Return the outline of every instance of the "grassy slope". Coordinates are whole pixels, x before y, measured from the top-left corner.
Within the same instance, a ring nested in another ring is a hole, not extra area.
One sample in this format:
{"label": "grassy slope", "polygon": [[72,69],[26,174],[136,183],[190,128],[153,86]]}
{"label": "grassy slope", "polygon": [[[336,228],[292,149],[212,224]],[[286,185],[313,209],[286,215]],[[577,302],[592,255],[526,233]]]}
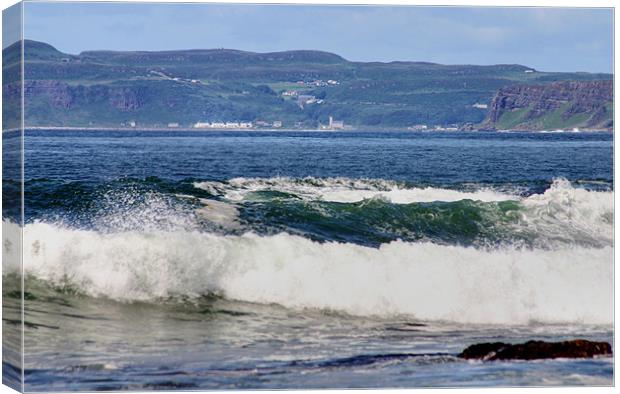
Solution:
{"label": "grassy slope", "polygon": [[[559,108],[534,119],[528,119],[528,114],[531,108],[521,108],[503,113],[496,125],[496,129],[507,130],[513,129],[534,130],[569,130],[575,128],[591,128],[592,113],[580,113],[569,115],[565,114],[571,103],[565,103]],[[605,103],[606,111],[606,116],[603,120],[599,120],[600,125],[613,119],[613,103]]]}
{"label": "grassy slope", "polygon": [[565,117],[565,112],[569,105],[565,103],[562,107],[538,119],[538,123],[540,124],[540,128],[547,130],[564,129],[584,126],[591,115],[584,113],[576,114],[569,117]]}
{"label": "grassy slope", "polygon": [[530,110],[530,108],[522,108],[516,110],[510,111],[503,113],[498,122],[497,123],[497,128],[499,129],[508,130],[513,128],[523,122],[527,114]]}

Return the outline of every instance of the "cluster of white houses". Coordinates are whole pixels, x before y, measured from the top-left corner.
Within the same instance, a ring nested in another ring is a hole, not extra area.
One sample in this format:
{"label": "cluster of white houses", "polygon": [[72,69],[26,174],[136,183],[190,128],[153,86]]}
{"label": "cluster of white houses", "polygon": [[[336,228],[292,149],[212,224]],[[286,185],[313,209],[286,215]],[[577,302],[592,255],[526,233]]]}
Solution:
{"label": "cluster of white houses", "polygon": [[[283,122],[279,120],[269,122],[261,120],[258,120],[253,122],[243,122],[239,121],[231,122],[204,122],[200,121],[189,125],[191,128],[198,129],[227,129],[236,130],[253,129],[268,128],[279,129],[283,127]],[[318,130],[341,130],[346,129],[350,126],[345,126],[344,121],[338,120],[334,120],[332,116],[329,116],[329,122],[327,125],[319,123]],[[179,128],[184,128],[188,125],[183,125],[178,122],[168,122],[166,127],[170,129]],[[138,126],[136,121],[133,120],[122,123],[121,125],[126,127],[135,128]],[[294,128],[300,128],[304,127],[303,122],[295,122]],[[159,126],[154,126],[152,127],[156,128]]]}
{"label": "cluster of white houses", "polygon": [[460,129],[455,125],[451,125],[446,127],[438,125],[436,125],[432,128],[428,126],[425,124],[418,124],[410,126],[407,129],[410,131],[457,131]]}
{"label": "cluster of white houses", "polygon": [[340,83],[339,81],[330,79],[325,81],[326,80],[322,80],[318,79],[317,80],[309,81],[297,81],[298,86],[299,85],[310,86],[315,86],[320,87],[332,85],[339,85]]}
{"label": "cluster of white houses", "polygon": [[224,129],[228,128],[231,129],[248,129],[253,128],[252,122],[196,122],[193,127],[196,128],[203,128]]}
{"label": "cluster of white houses", "polygon": [[[271,127],[272,128],[280,128],[283,126],[282,121],[273,121],[272,123],[264,121],[257,121],[255,122],[197,122],[193,124],[192,128],[203,129],[242,129],[265,128]],[[346,128],[344,122],[345,121],[334,120],[332,116],[330,116],[328,125],[319,124],[319,129],[326,130],[341,130]],[[167,126],[170,127],[178,127],[178,123],[172,123]],[[297,128],[302,126],[301,122],[296,122],[295,127]]]}
{"label": "cluster of white houses", "polygon": [[263,121],[257,121],[256,123],[250,122],[196,122],[193,126],[194,128],[209,129],[251,129],[257,127],[267,127],[282,128],[282,121],[275,121],[271,123]]}
{"label": "cluster of white houses", "polygon": [[325,101],[322,99],[317,99],[315,96],[311,95],[299,95],[297,99],[297,103],[303,110],[304,106],[304,105],[317,104],[321,104]]}

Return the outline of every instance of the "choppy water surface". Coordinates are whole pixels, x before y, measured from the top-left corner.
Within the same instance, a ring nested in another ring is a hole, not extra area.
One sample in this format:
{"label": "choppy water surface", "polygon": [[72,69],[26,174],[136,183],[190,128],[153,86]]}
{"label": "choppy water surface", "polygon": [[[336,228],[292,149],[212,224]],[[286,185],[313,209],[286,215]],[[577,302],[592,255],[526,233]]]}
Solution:
{"label": "choppy water surface", "polygon": [[[455,356],[468,344],[485,341],[559,340],[577,338],[613,341],[613,215],[612,142],[611,134],[449,133],[388,133],[234,132],[156,133],[39,131],[26,133],[26,216],[24,258],[26,277],[26,390],[83,390],[244,388],[502,386],[525,385],[611,385],[613,377],[613,358],[519,362],[465,362]],[[4,296],[17,308],[20,295],[11,270],[19,270],[16,256],[5,261]],[[10,239],[15,211],[4,205],[5,250],[18,242]],[[4,196],[19,192],[19,183],[4,179]],[[3,323],[10,326],[19,316],[7,317]]]}

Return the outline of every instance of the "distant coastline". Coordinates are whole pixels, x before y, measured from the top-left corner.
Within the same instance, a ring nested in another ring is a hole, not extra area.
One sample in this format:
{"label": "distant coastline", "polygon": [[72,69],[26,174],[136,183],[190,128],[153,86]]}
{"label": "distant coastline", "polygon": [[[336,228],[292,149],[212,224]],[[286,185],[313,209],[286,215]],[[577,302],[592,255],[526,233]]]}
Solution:
{"label": "distant coastline", "polygon": [[[481,130],[593,130],[613,128],[613,74],[548,72],[517,64],[479,65],[443,65],[425,62],[404,62],[378,63],[350,62],[336,54],[317,51],[291,51],[266,54],[233,50],[212,49],[153,52],[126,52],[89,51],[76,55],[64,53],[43,42],[24,40],[24,68],[32,70],[22,82],[19,75],[22,45],[13,45],[2,50],[7,72],[3,81],[3,101],[19,103],[22,89],[28,92],[24,102],[28,125],[50,129],[44,125],[84,125],[76,130],[90,130],[93,125],[104,124],[109,126],[92,128],[108,130],[165,130],[194,131],[193,127],[208,130],[286,130],[314,131],[318,129],[357,130],[466,131]],[[21,115],[15,106],[5,111],[5,127],[18,127]]]}
{"label": "distant coastline", "polygon": [[[349,129],[336,129],[298,128],[256,128],[252,129],[242,128],[237,129],[225,128],[201,128],[179,127],[172,128],[162,127],[92,127],[70,126],[32,126],[23,128],[26,131],[82,131],[87,132],[102,131],[125,132],[227,132],[235,133],[242,132],[248,133],[257,132],[315,132],[319,133],[336,132],[404,132],[425,134],[462,133],[504,132],[525,133],[613,133],[613,130],[605,129],[585,129],[573,130],[569,129],[563,130],[504,130],[478,129],[438,130],[413,130],[405,128],[392,127],[388,128],[357,127]],[[21,128],[9,128],[1,130],[3,133],[18,132]]]}

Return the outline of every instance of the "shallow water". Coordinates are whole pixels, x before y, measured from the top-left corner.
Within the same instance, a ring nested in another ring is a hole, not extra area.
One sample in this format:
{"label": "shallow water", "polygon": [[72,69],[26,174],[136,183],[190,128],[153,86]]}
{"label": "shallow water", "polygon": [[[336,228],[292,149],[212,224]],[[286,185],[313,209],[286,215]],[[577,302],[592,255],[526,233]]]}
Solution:
{"label": "shallow water", "polygon": [[[524,362],[469,362],[455,356],[474,342],[572,339],[613,340],[613,191],[611,134],[274,132],[270,133],[193,132],[184,133],[36,131],[26,134],[25,318],[25,390],[77,390],[275,388],[418,387],[556,385],[610,385],[613,381],[613,358]],[[5,204],[3,215],[5,262],[3,267],[5,327],[14,327],[19,318],[18,260],[15,248],[15,210]],[[4,175],[5,200],[21,186]],[[3,363],[5,374],[12,374],[11,363]]]}
{"label": "shallow water", "polygon": [[203,298],[190,301],[173,300],[157,303],[120,303],[78,296],[62,296],[33,282],[37,298],[28,302],[26,336],[27,390],[88,390],[238,388],[485,386],[584,384],[606,385],[611,382],[613,367],[611,358],[587,360],[554,360],[531,362],[466,362],[455,357],[466,345],[482,341],[523,341],[531,339],[557,340],[579,337],[611,341],[611,331],[605,327],[573,327],[565,325],[531,325],[516,327],[456,324],[445,322],[421,322],[407,316],[388,318],[356,317],[322,311],[297,312],[277,306],[234,302],[219,298]]}

